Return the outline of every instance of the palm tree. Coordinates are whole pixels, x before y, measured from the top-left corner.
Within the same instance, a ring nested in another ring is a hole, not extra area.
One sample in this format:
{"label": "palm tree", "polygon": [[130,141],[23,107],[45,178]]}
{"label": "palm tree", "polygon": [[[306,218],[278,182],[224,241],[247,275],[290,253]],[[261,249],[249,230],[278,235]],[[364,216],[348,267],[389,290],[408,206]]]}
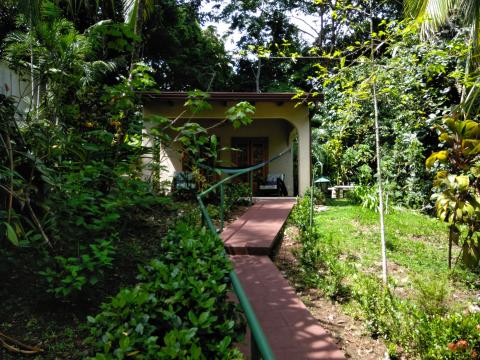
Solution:
{"label": "palm tree", "polygon": [[436,30],[450,19],[453,14],[456,14],[463,25],[470,28],[472,32],[473,47],[478,51],[478,42],[480,27],[480,0],[405,0],[405,8],[407,15],[412,16],[422,22],[422,26],[423,34],[430,37]]}
{"label": "palm tree", "polygon": [[[476,71],[480,70],[480,46],[479,42],[480,34],[480,0],[405,0],[405,8],[407,15],[412,16],[420,22],[422,27],[422,36],[425,38],[430,37],[454,15],[458,18],[462,25],[470,29],[470,41],[471,45],[465,71],[465,83],[467,83],[470,76],[472,66]],[[473,84],[468,88],[464,85],[461,97],[460,107],[465,117],[469,116],[471,110],[475,108],[477,101],[480,96],[480,89],[478,85],[480,79],[478,72]]]}

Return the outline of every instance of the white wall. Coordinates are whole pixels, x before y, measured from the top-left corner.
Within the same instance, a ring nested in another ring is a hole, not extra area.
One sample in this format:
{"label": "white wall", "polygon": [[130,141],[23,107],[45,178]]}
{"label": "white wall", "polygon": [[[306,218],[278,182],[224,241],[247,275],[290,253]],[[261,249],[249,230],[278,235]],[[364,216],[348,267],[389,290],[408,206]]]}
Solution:
{"label": "white wall", "polygon": [[[268,138],[268,159],[272,158],[287,149],[291,144],[291,133],[294,128],[290,123],[285,120],[279,119],[255,119],[252,124],[235,129],[231,125],[227,124],[213,129],[210,133],[216,135],[220,140],[219,148],[232,148],[232,137],[264,137]],[[293,196],[294,192],[293,165],[293,156],[291,151],[268,165],[268,173],[285,174],[285,183],[289,196]],[[160,175],[162,181],[170,181],[176,171],[182,171],[182,162],[180,154],[175,149],[163,148],[160,155],[162,157],[161,162],[164,167]],[[222,166],[231,167],[231,151],[221,151],[219,159],[222,161]],[[219,120],[201,119],[196,119],[195,121],[207,128],[215,124]],[[148,139],[144,139],[144,146],[148,146]],[[151,124],[146,124],[147,133]],[[173,133],[169,136],[175,137]]]}
{"label": "white wall", "polygon": [[28,111],[30,103],[31,93],[31,84],[29,78],[26,76],[22,76],[10,69],[8,67],[5,63],[0,62],[0,94],[13,97],[18,104],[18,111],[23,112]]}

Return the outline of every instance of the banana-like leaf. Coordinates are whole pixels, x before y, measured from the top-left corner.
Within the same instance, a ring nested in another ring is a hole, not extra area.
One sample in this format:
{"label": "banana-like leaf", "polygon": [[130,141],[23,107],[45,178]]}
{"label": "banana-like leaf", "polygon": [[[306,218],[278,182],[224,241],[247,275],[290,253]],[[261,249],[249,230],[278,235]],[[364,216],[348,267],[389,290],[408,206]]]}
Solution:
{"label": "banana-like leaf", "polygon": [[480,133],[479,128],[479,124],[476,122],[472,120],[467,120],[465,121],[457,121],[457,130],[460,135],[464,138],[473,139],[478,138],[478,137]]}

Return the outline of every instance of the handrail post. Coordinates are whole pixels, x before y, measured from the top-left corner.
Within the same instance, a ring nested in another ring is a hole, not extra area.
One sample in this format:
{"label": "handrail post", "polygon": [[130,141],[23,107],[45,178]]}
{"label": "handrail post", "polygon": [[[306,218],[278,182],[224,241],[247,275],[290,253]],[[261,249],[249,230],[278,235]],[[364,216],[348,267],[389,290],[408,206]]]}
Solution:
{"label": "handrail post", "polygon": [[224,196],[225,198],[224,184],[221,184],[220,187],[220,227],[221,231],[223,231],[224,225]]}
{"label": "handrail post", "polygon": [[251,360],[259,360],[261,359],[261,355],[257,344],[254,336],[252,332],[250,335],[250,356]]}
{"label": "handrail post", "polygon": [[253,171],[250,171],[249,176],[250,174],[249,178],[250,186],[250,205],[254,204],[253,203]]}

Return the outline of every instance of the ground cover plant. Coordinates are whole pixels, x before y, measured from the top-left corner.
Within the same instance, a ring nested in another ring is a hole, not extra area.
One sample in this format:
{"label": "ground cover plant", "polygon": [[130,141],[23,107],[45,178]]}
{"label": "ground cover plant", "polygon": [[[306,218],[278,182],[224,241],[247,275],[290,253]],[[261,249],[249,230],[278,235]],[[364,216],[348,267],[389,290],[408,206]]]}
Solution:
{"label": "ground cover plant", "polygon": [[[479,348],[480,315],[477,310],[477,276],[459,263],[451,270],[447,267],[448,242],[447,225],[438,220],[412,210],[397,208],[388,213],[385,219],[387,232],[389,264],[389,282],[387,288],[381,285],[380,243],[378,239],[378,214],[373,210],[355,204],[348,200],[330,200],[328,210],[316,213],[314,228],[301,227],[299,239],[301,246],[293,251],[300,267],[292,279],[299,290],[318,289],[327,297],[342,304],[344,312],[363,321],[364,325],[371,335],[385,340],[391,358],[451,359],[477,359]],[[308,215],[298,206],[292,214],[292,221],[296,224],[308,224]],[[460,255],[460,247],[453,252]]]}
{"label": "ground cover plant", "polygon": [[238,350],[232,349],[232,345],[242,339],[244,332],[241,314],[237,305],[227,299],[230,284],[229,275],[232,265],[223,252],[223,244],[220,239],[204,228],[200,231],[188,224],[180,224],[163,239],[159,250],[161,255],[140,269],[139,282],[135,287],[122,289],[111,301],[102,305],[102,311],[94,317],[89,317],[91,340],[98,350],[93,359],[119,359],[127,357],[142,359],[173,359],[177,358],[200,359],[225,359],[242,358]]}

